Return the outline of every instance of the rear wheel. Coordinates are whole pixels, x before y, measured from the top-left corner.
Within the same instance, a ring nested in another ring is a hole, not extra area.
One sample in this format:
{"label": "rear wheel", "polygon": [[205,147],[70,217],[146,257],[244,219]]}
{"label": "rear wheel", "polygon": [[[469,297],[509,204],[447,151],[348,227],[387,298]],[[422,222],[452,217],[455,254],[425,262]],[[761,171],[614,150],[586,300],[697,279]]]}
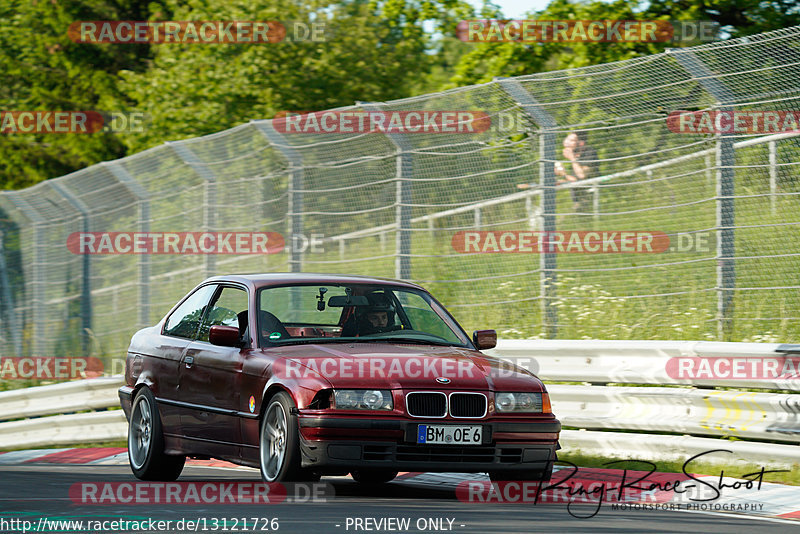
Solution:
{"label": "rear wheel", "polygon": [[355,470],[351,472],[351,474],[354,480],[362,484],[379,484],[386,483],[394,479],[397,475],[398,471],[383,469],[372,469],[368,470]]}
{"label": "rear wheel", "polygon": [[145,387],[140,390],[133,402],[129,424],[128,439],[128,451],[129,461],[132,471],[136,477],[142,480],[163,481],[174,481],[180,476],[185,462],[185,456],[164,455],[164,442],[160,418],[155,398],[150,390]]}

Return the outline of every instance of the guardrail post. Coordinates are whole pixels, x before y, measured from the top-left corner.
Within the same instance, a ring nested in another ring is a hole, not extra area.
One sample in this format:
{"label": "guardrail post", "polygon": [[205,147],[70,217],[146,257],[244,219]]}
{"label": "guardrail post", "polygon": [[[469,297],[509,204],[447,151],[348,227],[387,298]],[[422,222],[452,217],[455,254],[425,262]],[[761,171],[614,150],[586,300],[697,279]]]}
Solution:
{"label": "guardrail post", "polygon": [[[186,146],[181,142],[167,142],[166,144],[172,148],[181,160],[193,169],[196,174],[205,181],[204,194],[203,226],[205,231],[216,231],[216,205],[217,201],[216,188],[216,184],[217,178],[213,171]],[[209,277],[216,274],[216,259],[214,254],[205,254],[205,276]]]}
{"label": "guardrail post", "polygon": [[[498,85],[540,126],[539,143],[540,164],[539,169],[539,186],[542,192],[541,211],[542,230],[549,236],[556,231],[556,195],[555,186],[556,136],[555,131],[557,124],[552,117],[515,78],[497,78]],[[540,253],[540,277],[542,320],[548,338],[557,338],[558,311],[555,303],[556,297],[557,265],[556,254],[548,248],[545,252]],[[550,241],[545,239],[546,245]]]}
{"label": "guardrail post", "polygon": [[[727,340],[733,325],[733,294],[736,285],[735,268],[735,152],[734,139],[731,133],[717,134],[716,157],[717,164],[716,205],[717,251],[717,303],[718,337],[722,340]],[[720,112],[732,112],[736,97],[705,65],[699,57],[689,48],[682,49],[670,49],[669,52],[686,71],[716,99]]]}
{"label": "guardrail post", "polygon": [[7,326],[10,339],[14,349],[14,354],[18,357],[22,357],[22,348],[18,318],[16,312],[10,288],[10,284],[7,272],[7,268],[5,260],[4,237],[2,230],[0,230],[0,296],[4,313],[0,315]]}
{"label": "guardrail post", "polygon": [[[82,254],[81,307],[80,305],[81,327],[81,347],[83,354],[89,354],[92,328],[91,278],[91,254]],[[46,183],[60,195],[81,214],[82,222],[82,230],[85,234],[91,231],[89,210],[83,201],[72,193],[69,190],[56,180],[47,180]]]}
{"label": "guardrail post", "polygon": [[[412,181],[410,181],[413,175],[413,159],[411,154],[413,147],[403,134],[395,133],[384,133],[397,149],[395,208],[396,237],[395,244],[395,278],[405,280],[411,279],[411,246],[412,242],[411,221]],[[380,111],[378,103],[356,102],[359,106],[367,110]]]}
{"label": "guardrail post", "polygon": [[[100,163],[138,200],[138,228],[141,233],[150,233],[150,196],[147,190],[117,161]],[[137,265],[139,278],[138,301],[138,327],[143,328],[152,323],[149,316],[150,298],[150,265],[151,259],[149,254],[140,254],[137,258]]]}
{"label": "guardrail post", "polygon": [[[254,127],[269,141],[271,145],[285,157],[289,163],[288,200],[288,239],[285,244],[288,248],[288,267],[290,272],[303,272],[303,251],[296,251],[295,240],[303,234],[303,193],[304,171],[302,163],[302,156],[290,145],[282,134],[276,131],[271,121],[251,121]],[[344,242],[340,239],[340,251],[343,251]]]}

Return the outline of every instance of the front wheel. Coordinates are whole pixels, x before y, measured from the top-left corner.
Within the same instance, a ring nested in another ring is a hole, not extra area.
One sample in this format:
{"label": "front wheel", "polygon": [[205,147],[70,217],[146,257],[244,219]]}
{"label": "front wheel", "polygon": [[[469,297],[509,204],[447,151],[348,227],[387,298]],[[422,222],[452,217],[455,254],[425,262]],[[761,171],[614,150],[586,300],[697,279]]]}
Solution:
{"label": "front wheel", "polygon": [[291,414],[291,409],[295,407],[292,398],[285,392],[279,392],[272,397],[262,420],[259,445],[260,451],[260,466],[262,478],[266,482],[274,482],[295,481],[303,479],[303,471],[300,467],[299,434],[296,416]]}
{"label": "front wheel", "polygon": [[150,390],[145,387],[135,397],[130,416],[128,436],[128,453],[129,461],[132,471],[136,477],[142,480],[157,481],[174,481],[179,477],[185,463],[185,456],[173,456],[164,454],[164,442],[160,418],[155,398]]}

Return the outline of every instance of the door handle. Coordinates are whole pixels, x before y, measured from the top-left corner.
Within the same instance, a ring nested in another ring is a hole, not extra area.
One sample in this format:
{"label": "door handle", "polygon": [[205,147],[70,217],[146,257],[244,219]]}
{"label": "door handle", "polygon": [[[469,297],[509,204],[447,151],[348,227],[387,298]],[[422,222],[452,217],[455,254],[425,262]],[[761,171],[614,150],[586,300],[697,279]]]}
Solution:
{"label": "door handle", "polygon": [[194,360],[193,356],[187,356],[185,359],[185,364],[186,368],[188,368],[192,367]]}

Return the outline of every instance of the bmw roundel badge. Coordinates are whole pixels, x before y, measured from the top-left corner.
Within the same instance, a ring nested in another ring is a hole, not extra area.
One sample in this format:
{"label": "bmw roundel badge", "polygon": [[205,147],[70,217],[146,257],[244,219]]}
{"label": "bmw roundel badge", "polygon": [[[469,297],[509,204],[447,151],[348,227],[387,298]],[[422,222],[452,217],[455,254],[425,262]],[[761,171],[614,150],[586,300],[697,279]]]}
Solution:
{"label": "bmw roundel badge", "polygon": [[436,380],[437,383],[442,384],[448,384],[452,381],[448,378],[444,377],[437,377]]}

